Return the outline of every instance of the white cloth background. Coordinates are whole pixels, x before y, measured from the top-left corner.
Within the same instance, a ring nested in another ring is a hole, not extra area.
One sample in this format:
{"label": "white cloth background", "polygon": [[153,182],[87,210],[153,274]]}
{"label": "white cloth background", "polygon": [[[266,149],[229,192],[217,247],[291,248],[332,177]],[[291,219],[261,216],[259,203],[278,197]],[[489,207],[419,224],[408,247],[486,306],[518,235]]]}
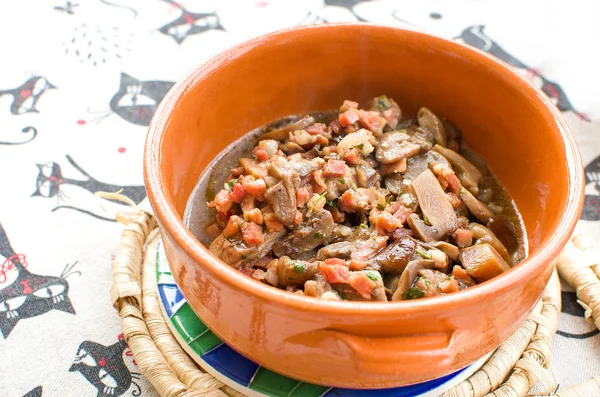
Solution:
{"label": "white cloth background", "polygon": [[[112,282],[110,264],[122,226],[97,217],[108,217],[119,205],[99,202],[92,193],[96,186],[128,187],[135,197],[142,184],[142,153],[147,121],[163,90],[198,63],[237,42],[275,29],[302,24],[361,20],[416,29],[449,38],[463,36],[487,51],[501,47],[522,73],[544,87],[548,95],[568,99],[569,106],[559,102],[579,142],[586,167],[586,215],[578,227],[597,241],[600,234],[600,182],[600,90],[598,45],[600,4],[594,0],[563,1],[547,0],[494,2],[489,0],[432,1],[284,0],[216,1],[112,0],[4,0],[0,5],[0,224],[9,240],[0,239],[0,322],[15,308],[23,315],[17,323],[4,322],[5,337],[0,336],[0,396],[102,396],[111,392],[116,396],[137,394],[137,383],[144,397],[155,393],[144,379],[130,379],[138,370],[119,339],[120,320],[111,306],[108,292]],[[565,310],[560,320],[561,335],[556,336],[553,364],[562,388],[600,374],[600,337],[583,319],[572,294],[565,293]],[[13,254],[25,254],[28,274],[7,259]],[[37,288],[45,306],[37,306],[23,295]],[[30,139],[34,130],[20,131],[32,126],[38,134],[29,143],[8,145]],[[75,263],[71,273],[60,277],[66,265]],[[96,368],[84,377],[83,363]],[[73,306],[72,314],[65,306],[65,297]],[[52,303],[53,297],[61,295],[63,302]],[[146,81],[162,81],[154,86]]]}

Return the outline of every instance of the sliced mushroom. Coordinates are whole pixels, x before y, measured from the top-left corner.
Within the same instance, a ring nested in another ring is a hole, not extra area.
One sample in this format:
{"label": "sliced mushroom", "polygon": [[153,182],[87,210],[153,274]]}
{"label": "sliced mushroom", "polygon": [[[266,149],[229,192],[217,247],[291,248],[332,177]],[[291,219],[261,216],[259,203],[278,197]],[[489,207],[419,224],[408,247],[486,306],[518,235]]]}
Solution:
{"label": "sliced mushroom", "polygon": [[251,175],[257,179],[267,175],[267,170],[265,166],[250,158],[241,158],[240,163],[246,172],[247,174]]}
{"label": "sliced mushroom", "polygon": [[471,213],[472,214],[483,223],[487,223],[495,215],[486,204],[480,201],[469,191],[463,188],[460,193],[460,197]]}
{"label": "sliced mushroom", "polygon": [[300,286],[313,277],[318,273],[319,269],[318,263],[302,261],[300,260],[293,260],[286,256],[284,256],[278,259],[277,272],[279,280],[279,284],[284,287],[291,285],[296,286]]}
{"label": "sliced mushroom", "polygon": [[381,267],[383,271],[392,274],[401,274],[414,254],[416,245],[415,241],[407,236],[399,239],[389,245],[381,251],[373,258],[373,262],[377,263]]}
{"label": "sliced mushroom", "polygon": [[353,251],[357,249],[358,243],[356,242],[342,241],[335,243],[329,244],[321,248],[317,253],[316,259],[321,261],[330,258],[349,259]]}
{"label": "sliced mushroom", "polygon": [[494,215],[487,224],[487,228],[494,233],[494,234],[506,248],[510,252],[514,251],[519,245],[517,234],[517,232],[513,223],[509,221],[507,217],[503,215]]}
{"label": "sliced mushroom", "polygon": [[447,138],[445,129],[443,124],[441,120],[429,109],[425,107],[419,109],[417,116],[419,126],[426,128],[431,131],[434,137],[436,144],[443,146],[447,146]]}
{"label": "sliced mushroom", "polygon": [[477,195],[479,189],[478,187],[479,181],[482,177],[481,172],[473,165],[460,155],[454,151],[446,148],[439,145],[435,145],[432,150],[436,151],[441,154],[451,163],[456,174],[463,186],[475,195]]}
{"label": "sliced mushroom", "polygon": [[445,253],[450,259],[454,261],[458,260],[459,255],[459,251],[458,247],[454,245],[444,241],[432,241],[428,243],[435,248]]}
{"label": "sliced mushroom", "polygon": [[420,175],[415,180],[412,185],[414,189],[418,199],[420,207],[423,213],[427,218],[430,224],[437,229],[438,233],[442,236],[452,233],[457,229],[457,218],[452,206],[446,198],[445,194],[437,179],[431,171],[428,169]]}
{"label": "sliced mushroom", "polygon": [[375,151],[376,159],[383,164],[388,164],[398,162],[398,161],[418,154],[421,149],[420,146],[410,141],[411,137],[405,133],[396,131],[389,132],[382,135]]}
{"label": "sliced mushroom", "polygon": [[356,172],[358,184],[361,187],[366,188],[370,187],[376,183],[380,179],[380,175],[375,169],[371,167],[365,162],[362,162],[356,166]]}
{"label": "sliced mushroom", "polygon": [[386,176],[384,180],[385,187],[393,194],[395,195],[399,195],[402,193],[404,177],[402,175],[398,174],[391,174],[393,175]]}
{"label": "sliced mushroom", "polygon": [[490,244],[484,243],[486,244],[475,245],[461,250],[460,257],[461,263],[469,275],[475,279],[479,283],[486,281],[510,269],[510,267],[499,253]]}
{"label": "sliced mushroom", "polygon": [[309,160],[303,159],[295,159],[289,163],[289,166],[295,170],[301,178],[305,177],[311,173],[319,168],[315,162]]}
{"label": "sliced mushroom", "polygon": [[398,286],[393,295],[391,301],[397,301],[402,300],[402,294],[409,291],[415,280],[418,275],[418,271],[424,269],[435,269],[435,262],[432,260],[421,259],[409,262],[403,272],[398,282]]}
{"label": "sliced mushroom", "polygon": [[416,237],[423,241],[428,242],[435,240],[437,240],[441,237],[441,233],[434,227],[427,225],[422,221],[418,215],[413,213],[408,217],[407,222],[411,230]]}
{"label": "sliced mushroom", "polygon": [[452,150],[459,151],[462,136],[462,132],[456,126],[446,119],[442,119],[442,123],[447,137],[447,143],[446,147],[450,148]]}
{"label": "sliced mushroom", "polygon": [[311,116],[305,116],[305,117],[292,124],[289,124],[279,129],[268,132],[260,137],[259,140],[272,139],[279,141],[283,141],[289,138],[289,132],[304,129],[314,124],[316,120]]}
{"label": "sliced mushroom", "polygon": [[305,153],[305,149],[301,146],[295,142],[287,141],[289,142],[284,143],[280,145],[280,149],[288,155],[290,155],[298,153]]}
{"label": "sliced mushroom", "polygon": [[284,239],[273,246],[273,253],[278,257],[289,256],[293,258],[304,252],[311,250],[322,244],[325,240],[329,238],[333,231],[334,227],[334,223],[333,218],[330,212],[326,210],[320,210],[312,215],[309,219],[304,222]]}
{"label": "sliced mushroom", "polygon": [[439,163],[446,166],[450,168],[450,164],[447,159],[440,154],[433,151],[428,152],[411,157],[407,161],[407,168],[404,173],[404,177],[410,180],[414,180],[423,172],[428,168],[430,163]]}
{"label": "sliced mushroom", "polygon": [[209,250],[216,256],[224,262],[230,265],[233,265],[240,262],[244,259],[251,259],[256,257],[257,247],[248,247],[240,241],[230,240],[221,234],[209,245]]}
{"label": "sliced mushroom", "polygon": [[511,258],[507,250],[500,240],[499,240],[491,230],[480,224],[476,223],[469,223],[469,230],[473,233],[474,245],[483,244],[487,243],[494,247],[494,248],[502,257],[506,262],[510,264],[512,263]]}

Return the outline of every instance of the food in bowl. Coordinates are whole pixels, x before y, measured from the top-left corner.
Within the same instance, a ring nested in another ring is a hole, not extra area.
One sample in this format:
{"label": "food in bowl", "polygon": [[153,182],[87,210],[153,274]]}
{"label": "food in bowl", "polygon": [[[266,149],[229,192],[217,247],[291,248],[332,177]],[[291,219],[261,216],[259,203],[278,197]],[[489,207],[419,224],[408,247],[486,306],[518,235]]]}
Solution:
{"label": "food in bowl", "polygon": [[[461,130],[425,107],[419,108],[416,118],[405,117],[395,100],[383,95],[370,100],[362,110],[356,102],[345,100],[338,111],[285,118],[253,132],[224,152],[200,179],[196,192],[203,191],[210,200],[206,206],[214,209],[203,237],[212,253],[239,271],[261,282],[300,295],[328,300],[377,301],[401,301],[454,293],[486,281],[508,270],[526,256],[526,239],[520,216],[507,191],[489,171],[484,161],[461,143]],[[193,195],[188,206],[199,201]]]}

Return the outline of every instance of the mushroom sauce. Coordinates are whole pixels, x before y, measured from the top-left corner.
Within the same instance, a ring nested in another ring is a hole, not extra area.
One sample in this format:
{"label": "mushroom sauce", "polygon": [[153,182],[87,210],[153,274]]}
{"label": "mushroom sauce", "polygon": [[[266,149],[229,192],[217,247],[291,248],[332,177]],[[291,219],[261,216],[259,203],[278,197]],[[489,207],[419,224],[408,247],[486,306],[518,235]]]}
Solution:
{"label": "mushroom sauce", "polygon": [[429,109],[422,107],[415,118],[404,117],[394,99],[379,95],[361,109],[356,102],[345,101],[338,111],[285,118],[253,131],[227,148],[204,172],[187,205],[184,221],[194,234],[215,256],[255,280],[296,294],[330,300],[399,301],[453,293],[486,281],[508,270],[526,256],[525,232],[517,210],[507,192],[491,174],[483,160],[461,143],[461,131],[449,121],[438,117]]}

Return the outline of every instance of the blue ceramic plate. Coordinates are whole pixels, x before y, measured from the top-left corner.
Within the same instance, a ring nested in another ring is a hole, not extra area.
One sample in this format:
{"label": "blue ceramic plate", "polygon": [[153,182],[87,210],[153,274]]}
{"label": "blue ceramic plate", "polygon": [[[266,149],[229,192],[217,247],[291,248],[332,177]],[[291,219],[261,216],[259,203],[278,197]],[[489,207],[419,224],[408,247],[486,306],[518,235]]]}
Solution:
{"label": "blue ceramic plate", "polygon": [[174,280],[165,255],[162,241],[159,241],[156,264],[157,280],[161,306],[169,327],[180,344],[195,362],[214,377],[236,390],[249,396],[292,397],[409,397],[434,397],[453,387],[473,374],[487,360],[487,356],[465,368],[445,377],[414,385],[394,388],[373,390],[359,390],[327,387],[298,381],[276,373],[258,365],[240,354],[221,341],[198,317],[187,302]]}

